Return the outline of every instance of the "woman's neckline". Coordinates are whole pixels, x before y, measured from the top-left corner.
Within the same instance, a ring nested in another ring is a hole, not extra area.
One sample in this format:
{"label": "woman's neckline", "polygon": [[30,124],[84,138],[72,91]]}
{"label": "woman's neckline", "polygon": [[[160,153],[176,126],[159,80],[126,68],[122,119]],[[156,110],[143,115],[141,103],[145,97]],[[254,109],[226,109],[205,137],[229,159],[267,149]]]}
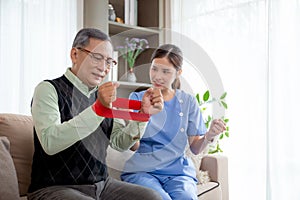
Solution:
{"label": "woman's neckline", "polygon": [[176,95],[177,90],[175,88],[173,93],[172,91],[172,96],[170,95],[168,95],[172,97],[165,98],[163,95],[164,101],[165,102],[169,102],[173,100]]}

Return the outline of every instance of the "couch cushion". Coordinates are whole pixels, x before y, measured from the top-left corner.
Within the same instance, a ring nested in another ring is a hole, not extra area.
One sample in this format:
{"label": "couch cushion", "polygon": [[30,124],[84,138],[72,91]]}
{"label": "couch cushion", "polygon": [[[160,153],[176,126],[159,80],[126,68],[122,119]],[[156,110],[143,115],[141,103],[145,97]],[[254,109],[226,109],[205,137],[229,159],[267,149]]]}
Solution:
{"label": "couch cushion", "polygon": [[28,187],[30,183],[31,172],[31,168],[33,153],[33,127],[32,118],[29,116],[13,114],[0,114],[0,136],[6,136],[10,142],[10,150],[17,173],[19,187],[20,195],[26,195]]}
{"label": "couch cushion", "polygon": [[15,168],[13,162],[12,158],[9,151],[9,140],[5,137],[1,137],[0,135],[0,186],[1,184],[0,191],[0,196],[2,200],[7,200],[18,199],[19,197],[19,193],[17,177]]}

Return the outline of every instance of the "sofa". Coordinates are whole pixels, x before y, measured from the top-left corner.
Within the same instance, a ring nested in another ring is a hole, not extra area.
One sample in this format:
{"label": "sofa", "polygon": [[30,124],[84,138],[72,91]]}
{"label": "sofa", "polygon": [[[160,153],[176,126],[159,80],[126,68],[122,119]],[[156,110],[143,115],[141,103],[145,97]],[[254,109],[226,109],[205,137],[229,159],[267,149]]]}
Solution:
{"label": "sofa", "polygon": [[[2,200],[22,199],[26,199],[26,193],[30,182],[32,158],[34,149],[33,142],[33,124],[31,116],[16,114],[0,113],[0,196]],[[210,180],[209,182],[197,185],[198,189],[198,199],[205,200],[228,200],[228,164],[227,157],[222,155],[206,155],[202,157],[200,167],[199,165],[199,170],[208,172]],[[111,163],[118,162],[122,161],[122,153],[116,151],[108,147],[107,163],[108,167],[109,175],[115,178],[119,179],[120,170]]]}

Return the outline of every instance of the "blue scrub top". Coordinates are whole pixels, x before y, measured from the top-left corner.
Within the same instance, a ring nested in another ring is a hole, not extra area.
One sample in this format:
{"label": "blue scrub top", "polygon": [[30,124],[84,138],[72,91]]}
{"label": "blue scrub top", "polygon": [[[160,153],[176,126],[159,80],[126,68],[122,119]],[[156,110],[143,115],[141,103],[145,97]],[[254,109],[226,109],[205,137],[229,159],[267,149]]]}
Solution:
{"label": "blue scrub top", "polygon": [[[125,163],[124,174],[129,173],[142,171],[150,172],[154,174],[175,175],[186,175],[195,178],[196,176],[194,167],[191,159],[185,156],[185,149],[188,143],[188,136],[204,135],[207,131],[198,105],[195,98],[192,95],[188,94],[181,90],[176,90],[175,97],[168,101],[165,101],[163,110],[157,114],[152,115],[146,127],[145,132],[140,141],[140,146],[136,153]],[[131,94],[130,98],[136,100],[142,100],[145,91],[140,92],[135,92]]]}

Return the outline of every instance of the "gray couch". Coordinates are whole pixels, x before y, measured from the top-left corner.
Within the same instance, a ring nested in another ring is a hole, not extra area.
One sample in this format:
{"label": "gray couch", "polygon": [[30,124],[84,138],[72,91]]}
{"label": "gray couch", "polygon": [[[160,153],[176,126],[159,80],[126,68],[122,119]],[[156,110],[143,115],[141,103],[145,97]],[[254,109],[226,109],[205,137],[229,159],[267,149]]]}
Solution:
{"label": "gray couch", "polygon": [[[32,157],[34,148],[33,145],[33,125],[31,116],[20,115],[16,114],[0,114],[0,195],[1,199],[6,200],[17,199],[21,196],[21,199],[26,199],[26,194],[30,181]],[[228,200],[228,165],[226,156],[216,155],[207,155],[202,158],[200,169],[208,172],[211,179],[211,182],[202,185],[198,185],[198,189],[199,199],[206,200]],[[109,164],[109,163],[116,159],[121,155],[109,149],[108,152],[109,155],[108,166],[113,166]],[[115,178],[119,179],[120,171],[116,167],[111,167],[109,170],[109,175]]]}

